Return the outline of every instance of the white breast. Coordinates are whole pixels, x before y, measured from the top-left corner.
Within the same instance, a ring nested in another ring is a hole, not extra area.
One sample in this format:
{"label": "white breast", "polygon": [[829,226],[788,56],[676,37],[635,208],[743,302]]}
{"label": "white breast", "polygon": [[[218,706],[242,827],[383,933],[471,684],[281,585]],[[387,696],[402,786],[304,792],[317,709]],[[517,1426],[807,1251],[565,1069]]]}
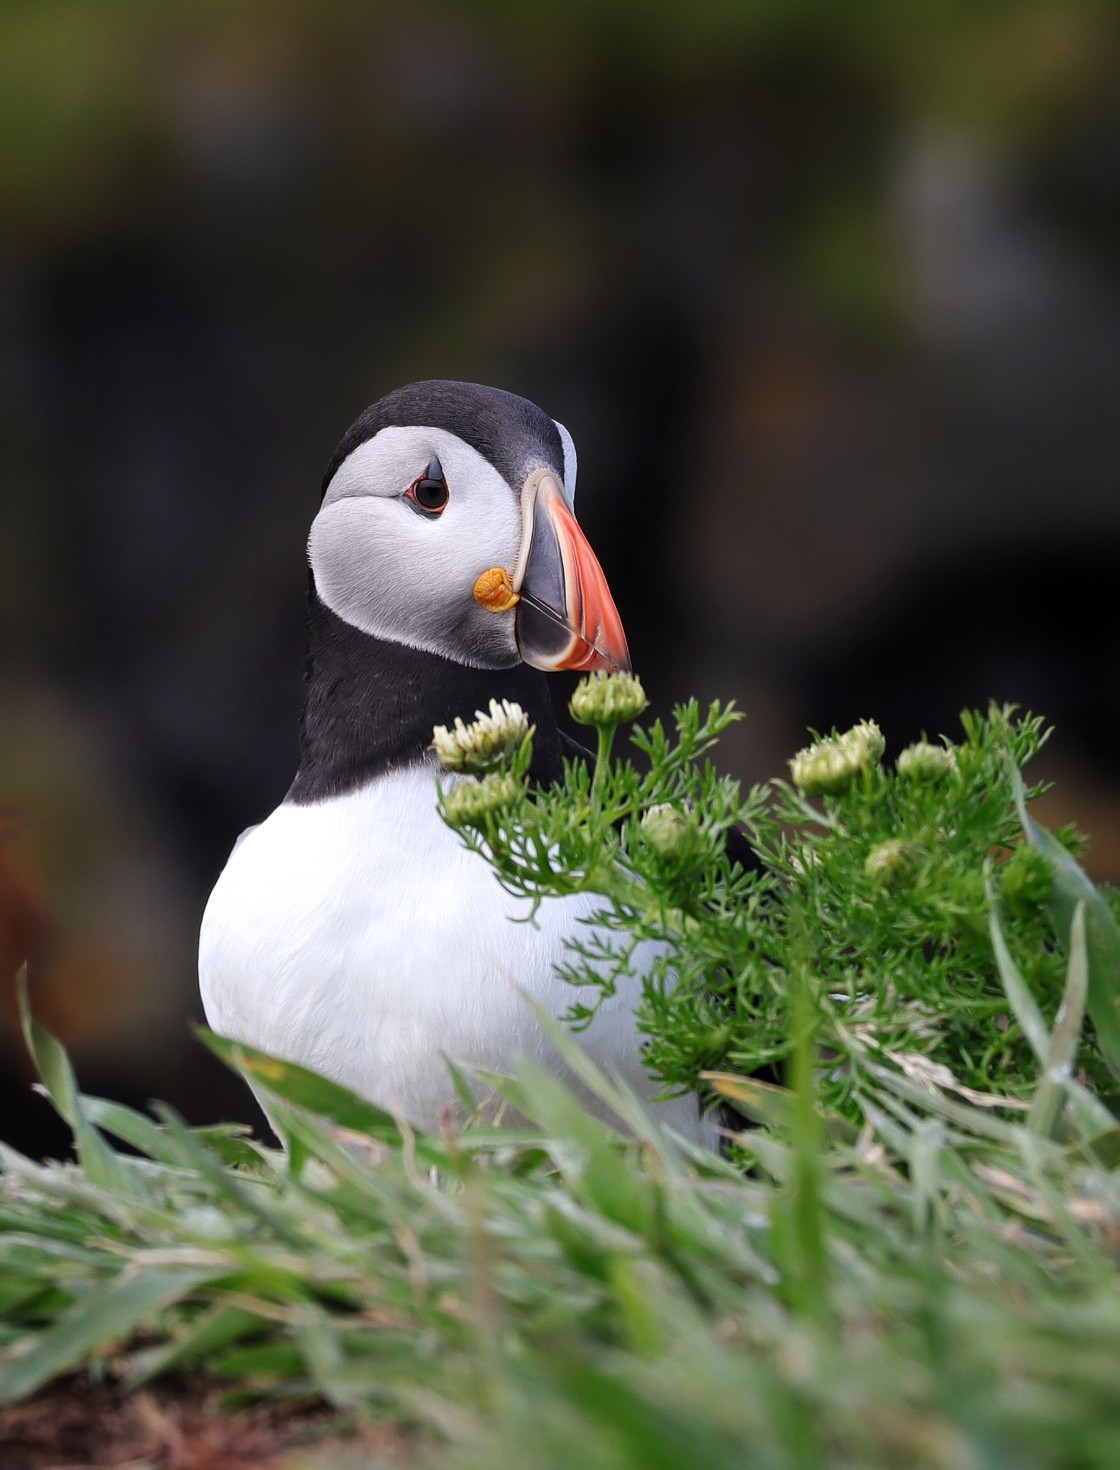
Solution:
{"label": "white breast", "polygon": [[[544,901],[533,924],[512,922],[527,917],[529,905],[505,893],[482,858],[466,850],[437,815],[433,770],[422,766],[390,774],[347,796],[304,805],[284,804],[237,845],[210,898],[202,924],[199,968],[203,1005],[213,1030],[318,1070],[424,1128],[435,1126],[443,1110],[462,1111],[443,1056],[459,1064],[510,1072],[523,1054],[559,1068],[551,1043],[518,990],[526,991],[557,1017],[567,1010],[574,993],[553,971],[566,956],[564,940],[599,903],[587,895]],[[607,1073],[619,1073],[645,1097],[657,1089],[640,1065],[640,1042],[632,1015],[638,981],[606,1003],[579,1043]],[[708,1137],[692,1096],[656,1105],[663,1120],[692,1138]]]}

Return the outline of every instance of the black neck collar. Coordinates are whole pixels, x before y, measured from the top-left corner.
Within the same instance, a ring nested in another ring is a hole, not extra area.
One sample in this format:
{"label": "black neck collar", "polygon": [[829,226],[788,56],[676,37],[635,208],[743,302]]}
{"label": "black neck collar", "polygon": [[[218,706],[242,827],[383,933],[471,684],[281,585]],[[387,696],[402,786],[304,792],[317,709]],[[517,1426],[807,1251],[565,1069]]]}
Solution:
{"label": "black neck collar", "polygon": [[310,590],[306,695],[301,727],[299,769],[286,799],[301,805],[351,792],[384,773],[419,763],[430,743],[434,724],[451,725],[457,716],[469,721],[478,709],[486,710],[492,697],[519,702],[536,728],[531,777],[542,785],[561,775],[561,745],[545,675],[522,664],[507,670],[484,670],[463,666],[446,658],[368,636],[345,622],[322,603],[313,585]]}

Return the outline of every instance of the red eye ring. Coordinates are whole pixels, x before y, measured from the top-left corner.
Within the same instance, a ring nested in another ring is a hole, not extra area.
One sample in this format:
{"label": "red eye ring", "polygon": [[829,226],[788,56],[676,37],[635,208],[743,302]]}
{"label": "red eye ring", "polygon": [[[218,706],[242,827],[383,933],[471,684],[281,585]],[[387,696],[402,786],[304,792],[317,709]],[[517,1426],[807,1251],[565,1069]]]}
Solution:
{"label": "red eye ring", "polygon": [[433,455],[424,474],[416,479],[405,493],[405,497],[417,512],[431,518],[438,517],[446,507],[451,496],[439,459]]}

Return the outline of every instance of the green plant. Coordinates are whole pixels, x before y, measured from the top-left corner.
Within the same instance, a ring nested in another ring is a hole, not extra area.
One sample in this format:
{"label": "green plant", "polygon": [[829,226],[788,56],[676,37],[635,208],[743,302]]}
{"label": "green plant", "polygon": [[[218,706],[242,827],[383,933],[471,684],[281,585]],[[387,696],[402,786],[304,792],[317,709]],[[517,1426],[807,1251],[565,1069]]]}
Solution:
{"label": "green plant", "polygon": [[[531,900],[583,890],[604,896],[595,930],[575,946],[565,975],[576,988],[569,1019],[583,1025],[633,961],[639,945],[658,944],[658,956],[645,974],[641,1015],[649,1063],[671,1089],[696,1087],[707,1070],[778,1076],[792,1055],[792,998],[803,989],[826,1065],[818,1078],[822,1101],[856,1119],[868,1060],[888,1058],[918,1075],[946,1077],[963,1092],[1001,1093],[1011,1107],[1023,1106],[1037,1079],[1037,1062],[1001,980],[989,922],[995,905],[1008,951],[1045,1020],[1054,1020],[1065,982],[1071,895],[1086,883],[1075,863],[1076,833],[1052,838],[1030,822],[1019,772],[1044,740],[1040,721],[1006,708],[962,715],[963,740],[910,746],[887,768],[882,735],[872,722],[818,741],[790,761],[792,777],[742,794],[703,757],[735,715],[717,704],[702,714],[695,702],[677,709],[672,739],[659,721],[630,735],[647,768],[610,756],[615,720],[600,727],[600,755],[593,771],[575,762],[561,784],[533,797],[524,783],[472,818],[459,788],[443,797],[446,814],[469,844],[489,857],[504,887]],[[1079,1056],[1082,1073],[1107,1093],[1120,1066],[1120,1017],[1103,996],[1090,1007],[1094,1034]],[[1096,941],[1120,963],[1120,932],[1099,894],[1090,908]],[[758,855],[756,870],[743,869],[727,851],[728,832],[740,824]]]}

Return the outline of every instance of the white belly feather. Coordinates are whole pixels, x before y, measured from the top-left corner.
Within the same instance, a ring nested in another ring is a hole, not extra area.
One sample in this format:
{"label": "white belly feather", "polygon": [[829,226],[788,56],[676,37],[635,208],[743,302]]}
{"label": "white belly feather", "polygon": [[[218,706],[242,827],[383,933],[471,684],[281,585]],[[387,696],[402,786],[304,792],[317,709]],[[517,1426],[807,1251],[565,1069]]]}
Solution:
{"label": "white belly feather", "polygon": [[[432,768],[420,767],[392,773],[342,797],[304,805],[283,804],[238,844],[208,901],[200,937],[200,985],[206,1016],[213,1030],[315,1069],[423,1127],[433,1127],[444,1109],[462,1113],[443,1055],[458,1063],[509,1072],[520,1055],[531,1055],[558,1069],[550,1041],[518,991],[525,990],[557,1017],[568,1009],[574,992],[553,973],[579,920],[600,905],[592,895],[544,901],[533,924],[511,922],[527,915],[530,906],[504,892],[483,859],[465,849],[437,815]],[[579,1043],[608,1074],[619,1073],[645,1097],[657,1089],[640,1065],[640,1043],[632,1015],[638,981],[607,1003]],[[657,1114],[688,1137],[709,1138],[693,1096],[656,1105]]]}

